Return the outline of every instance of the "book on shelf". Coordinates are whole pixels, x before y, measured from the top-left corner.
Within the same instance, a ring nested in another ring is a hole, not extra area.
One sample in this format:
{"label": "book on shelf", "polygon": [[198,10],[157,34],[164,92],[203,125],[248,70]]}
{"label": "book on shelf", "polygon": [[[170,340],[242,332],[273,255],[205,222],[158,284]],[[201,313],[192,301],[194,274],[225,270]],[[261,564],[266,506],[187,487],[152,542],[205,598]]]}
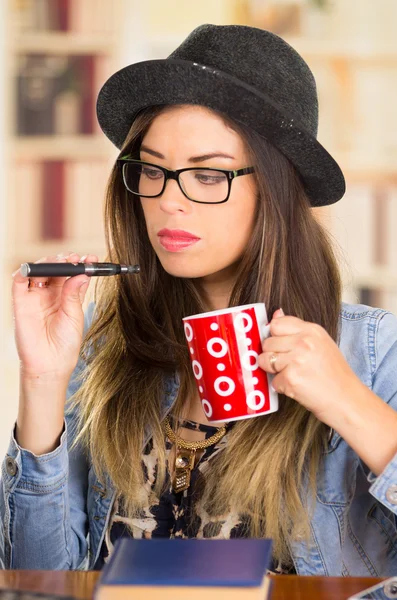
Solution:
{"label": "book on shelf", "polygon": [[[12,219],[10,223],[12,233],[10,237],[16,249],[25,246],[37,245],[50,240],[87,240],[104,248],[104,233],[103,214],[105,190],[111,167],[110,161],[83,160],[69,161],[56,160],[38,161],[17,161],[10,183],[12,196],[15,200]],[[98,248],[87,247],[87,252],[95,252]]]}
{"label": "book on shelf", "polygon": [[67,31],[69,27],[69,0],[13,0],[11,6],[14,18],[14,22],[18,29],[23,32],[62,31]]}
{"label": "book on shelf", "polygon": [[266,574],[271,562],[272,541],[268,539],[158,539],[136,539],[124,537],[117,541],[108,563],[104,567],[95,591],[94,600],[126,600],[131,597],[149,600],[201,600],[205,597],[214,600],[264,600],[270,597],[272,580]]}
{"label": "book on shelf", "polygon": [[116,29],[115,16],[119,0],[12,0],[11,6],[14,23],[19,31],[32,33],[43,32],[72,32],[86,34],[112,34]]}
{"label": "book on shelf", "polygon": [[40,135],[85,134],[90,134],[94,133],[95,95],[94,85],[95,79],[95,56],[89,55],[72,55],[68,56],[44,54],[19,55],[19,61],[17,77],[17,134],[28,136]]}
{"label": "book on shelf", "polygon": [[359,303],[367,306],[378,307],[382,307],[384,296],[382,290],[376,288],[366,287],[359,287],[358,289],[359,299]]}
{"label": "book on shelf", "polygon": [[378,286],[370,287],[358,287],[358,302],[375,308],[380,308],[389,311],[397,316],[397,288],[395,285],[387,289]]}
{"label": "book on shelf", "polygon": [[94,121],[95,111],[96,95],[94,90],[95,70],[94,65],[96,60],[94,56],[88,55],[78,57],[78,64],[75,70],[79,73],[82,103],[81,110],[80,132],[83,134],[92,134],[94,131]]}
{"label": "book on shelf", "polygon": [[64,236],[65,193],[65,166],[64,161],[43,161],[42,166],[41,205],[42,220],[41,218],[41,240],[62,240]]}

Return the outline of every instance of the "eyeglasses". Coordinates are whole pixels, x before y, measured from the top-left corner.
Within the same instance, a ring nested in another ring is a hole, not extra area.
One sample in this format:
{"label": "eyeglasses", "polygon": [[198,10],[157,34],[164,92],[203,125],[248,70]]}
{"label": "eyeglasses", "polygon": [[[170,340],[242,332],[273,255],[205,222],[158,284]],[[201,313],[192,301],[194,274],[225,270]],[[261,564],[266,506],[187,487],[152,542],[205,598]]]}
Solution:
{"label": "eyeglasses", "polygon": [[153,198],[161,196],[169,179],[173,179],[177,182],[183,194],[190,200],[194,202],[208,204],[217,204],[226,202],[229,198],[233,179],[237,177],[253,173],[255,167],[248,167],[235,170],[230,170],[207,168],[182,168],[174,171],[151,163],[132,159],[125,156],[116,161],[121,168],[124,184],[129,192],[140,197]]}

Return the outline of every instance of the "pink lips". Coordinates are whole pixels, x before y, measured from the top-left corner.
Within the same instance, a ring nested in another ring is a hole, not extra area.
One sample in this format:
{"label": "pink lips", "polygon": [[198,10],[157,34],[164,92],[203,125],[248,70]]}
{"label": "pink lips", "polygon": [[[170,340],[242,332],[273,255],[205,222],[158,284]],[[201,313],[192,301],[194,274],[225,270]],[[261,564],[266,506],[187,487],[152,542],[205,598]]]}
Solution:
{"label": "pink lips", "polygon": [[200,238],[189,232],[183,230],[179,230],[162,229],[158,233],[159,240],[162,246],[167,250],[173,252],[177,252],[182,250],[187,247],[191,246],[200,240]]}

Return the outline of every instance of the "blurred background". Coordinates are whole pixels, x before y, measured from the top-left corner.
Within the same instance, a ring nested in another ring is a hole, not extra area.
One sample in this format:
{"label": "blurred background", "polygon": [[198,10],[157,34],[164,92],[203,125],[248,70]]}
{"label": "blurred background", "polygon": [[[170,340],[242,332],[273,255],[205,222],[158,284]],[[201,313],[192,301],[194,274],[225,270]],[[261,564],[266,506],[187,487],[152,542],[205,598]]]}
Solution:
{"label": "blurred background", "polygon": [[4,0],[0,4],[0,271],[2,286],[0,297],[1,355],[0,365],[1,387],[0,451],[5,452],[18,404],[18,360],[13,333],[11,297],[11,275],[21,264],[61,252],[96,253],[103,261],[105,253],[102,212],[106,180],[118,152],[101,132],[95,117],[96,96],[104,81],[115,71],[133,62],[167,56],[193,28],[202,23],[255,25],[277,33],[297,49],[309,64],[316,77],[320,104],[319,140],[340,164],[347,180],[347,193],[335,206],[315,210],[318,217],[334,238],[344,281],[344,300],[382,307],[397,313],[397,86],[397,0],[202,0],[195,2],[179,0]]}

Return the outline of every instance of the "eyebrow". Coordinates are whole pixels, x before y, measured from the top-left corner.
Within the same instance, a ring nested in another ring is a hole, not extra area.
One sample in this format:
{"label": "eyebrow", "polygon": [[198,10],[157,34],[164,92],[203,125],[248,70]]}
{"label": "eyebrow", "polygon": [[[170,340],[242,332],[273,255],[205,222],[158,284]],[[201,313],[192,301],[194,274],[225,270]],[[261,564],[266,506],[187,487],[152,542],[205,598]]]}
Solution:
{"label": "eyebrow", "polygon": [[[215,152],[211,153],[205,154],[198,156],[188,158],[188,162],[194,163],[198,163],[206,161],[215,158],[224,158],[233,160],[236,159],[232,156],[221,152]],[[143,144],[140,149],[143,153],[144,152],[161,159],[165,159],[165,156],[158,152],[149,148]]]}

